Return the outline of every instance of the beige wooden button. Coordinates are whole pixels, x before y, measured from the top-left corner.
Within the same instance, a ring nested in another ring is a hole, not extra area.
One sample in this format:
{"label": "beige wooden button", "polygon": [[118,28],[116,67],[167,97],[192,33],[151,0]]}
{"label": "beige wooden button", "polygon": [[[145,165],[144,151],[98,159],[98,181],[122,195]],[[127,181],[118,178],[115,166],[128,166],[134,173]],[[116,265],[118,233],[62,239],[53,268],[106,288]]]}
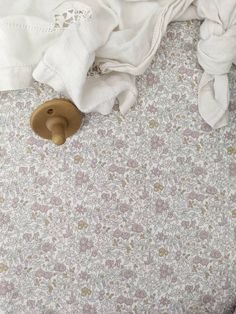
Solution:
{"label": "beige wooden button", "polygon": [[84,115],[73,103],[68,100],[62,99],[53,99],[42,104],[32,113],[30,121],[31,127],[36,134],[45,139],[49,139],[53,141],[56,145],[60,145],[65,144],[66,138],[76,133],[81,126]]}

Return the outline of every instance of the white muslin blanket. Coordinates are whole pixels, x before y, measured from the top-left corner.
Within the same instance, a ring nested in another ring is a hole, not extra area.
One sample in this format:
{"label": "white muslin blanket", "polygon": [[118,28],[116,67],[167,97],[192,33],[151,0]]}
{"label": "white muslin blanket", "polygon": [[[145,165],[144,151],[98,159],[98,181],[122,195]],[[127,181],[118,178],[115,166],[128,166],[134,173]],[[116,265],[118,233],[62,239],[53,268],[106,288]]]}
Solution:
{"label": "white muslin blanket", "polygon": [[[57,0],[0,0],[0,90],[9,90],[25,88],[31,85],[34,80],[47,84],[73,101],[82,112],[98,112],[102,114],[110,114],[116,98],[118,99],[121,113],[125,114],[135,102],[137,97],[137,91],[135,83],[135,76],[141,74],[146,70],[158,48],[169,23],[173,21],[181,21],[198,18],[203,20],[198,48],[198,54],[199,62],[205,71],[199,86],[199,110],[205,121],[215,128],[223,126],[227,123],[227,111],[229,100],[228,74],[232,64],[236,59],[236,0],[100,0],[72,0],[67,1]],[[89,70],[94,63],[99,66],[102,75],[96,76],[88,76]]]}

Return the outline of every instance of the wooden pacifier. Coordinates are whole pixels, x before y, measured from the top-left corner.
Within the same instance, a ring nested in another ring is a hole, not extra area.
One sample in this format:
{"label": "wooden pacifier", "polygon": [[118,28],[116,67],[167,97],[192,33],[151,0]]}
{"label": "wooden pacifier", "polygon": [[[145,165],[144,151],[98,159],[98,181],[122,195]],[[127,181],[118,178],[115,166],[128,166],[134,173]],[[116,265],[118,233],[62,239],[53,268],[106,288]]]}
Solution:
{"label": "wooden pacifier", "polygon": [[61,145],[65,143],[67,137],[69,137],[77,132],[80,127],[81,126],[84,114],[78,110],[78,109],[73,103],[68,100],[62,99],[53,99],[42,104],[32,113],[30,121],[31,127],[36,134],[45,139],[49,139],[53,141],[57,145]]}

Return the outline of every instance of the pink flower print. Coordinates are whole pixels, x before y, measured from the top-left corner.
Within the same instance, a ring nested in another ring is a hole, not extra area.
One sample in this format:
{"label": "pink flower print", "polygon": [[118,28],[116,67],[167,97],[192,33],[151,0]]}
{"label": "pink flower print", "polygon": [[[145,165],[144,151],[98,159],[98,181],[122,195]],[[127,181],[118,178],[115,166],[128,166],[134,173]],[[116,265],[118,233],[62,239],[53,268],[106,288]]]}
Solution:
{"label": "pink flower print", "polygon": [[169,210],[169,204],[165,201],[163,199],[159,198],[160,199],[157,199],[155,207],[156,207],[156,213],[159,214],[160,214]]}
{"label": "pink flower print", "polygon": [[130,238],[130,234],[127,232],[122,232],[121,230],[117,229],[116,229],[113,234],[114,237],[118,238],[122,238],[124,240],[128,240]]}
{"label": "pink flower print", "polygon": [[123,213],[124,213],[129,211],[130,207],[129,205],[125,203],[121,203],[119,206],[119,210]]}
{"label": "pink flower print", "polygon": [[117,149],[120,149],[126,147],[126,144],[124,140],[117,139],[119,140],[116,140],[114,144]]}
{"label": "pink flower print", "polygon": [[136,289],[135,296],[136,297],[142,299],[144,299],[147,295],[147,294],[144,290],[138,289],[137,291]]}
{"label": "pink flower print", "polygon": [[81,171],[78,171],[76,175],[75,180],[77,185],[82,185],[86,184],[89,180],[89,179],[88,175]]}
{"label": "pink flower print", "polygon": [[203,124],[202,122],[201,129],[201,130],[205,132],[209,132],[213,130],[212,129],[208,124],[204,122]]}
{"label": "pink flower print", "polygon": [[148,73],[147,76],[147,85],[150,86],[157,85],[155,84],[160,83],[160,80],[158,76],[152,73]]}
{"label": "pink flower print", "polygon": [[49,207],[46,205],[42,205],[38,203],[34,203],[32,206],[32,210],[37,211],[39,211],[45,213],[49,210]]}
{"label": "pink flower print", "polygon": [[4,227],[3,226],[10,223],[10,219],[9,215],[5,214],[2,212],[0,212],[0,227]]}
{"label": "pink flower print", "polygon": [[164,279],[172,275],[173,273],[173,268],[170,266],[166,264],[162,264],[160,267],[160,276],[163,280]]}
{"label": "pink flower print", "polygon": [[0,296],[4,296],[6,295],[13,290],[14,290],[14,284],[10,282],[5,280],[1,280],[0,283]]}
{"label": "pink flower print", "polygon": [[120,174],[124,174],[126,171],[127,170],[123,167],[120,167],[114,164],[113,164],[109,167],[109,171],[112,172],[116,172]]}
{"label": "pink flower print", "polygon": [[62,204],[62,201],[60,197],[55,197],[54,195],[52,198],[51,196],[50,203],[53,205],[58,206]]}
{"label": "pink flower print", "polygon": [[200,134],[199,132],[188,129],[186,129],[185,131],[184,129],[183,135],[189,137],[191,137],[195,139],[199,139],[197,138],[201,135]]}
{"label": "pink flower print", "polygon": [[221,256],[222,256],[220,251],[215,249],[213,249],[210,254],[211,257],[217,259],[221,258]]}
{"label": "pink flower print", "polygon": [[165,145],[165,143],[163,139],[156,135],[154,136],[152,136],[151,141],[151,149],[156,150],[160,148]]}
{"label": "pink flower print", "polygon": [[122,275],[125,279],[129,279],[135,276],[134,272],[131,270],[125,270],[121,272],[121,277]]}
{"label": "pink flower print", "polygon": [[206,193],[214,195],[215,194],[217,194],[217,189],[216,188],[212,186],[208,186],[206,190]]}
{"label": "pink flower print", "polygon": [[138,166],[138,162],[137,161],[133,159],[129,159],[127,163],[128,167],[133,168],[139,167]]}
{"label": "pink flower print", "polygon": [[91,249],[93,246],[93,242],[89,239],[85,237],[82,237],[80,240],[80,251],[82,252],[86,252],[86,251]]}
{"label": "pink flower print", "polygon": [[90,276],[87,272],[83,271],[81,271],[79,275],[80,279],[84,280],[88,280],[90,277]]}
{"label": "pink flower print", "polygon": [[143,226],[139,224],[135,223],[132,225],[132,231],[138,233],[144,232],[143,231]]}
{"label": "pink flower print", "polygon": [[48,178],[44,176],[41,176],[37,178],[37,183],[41,186],[46,185],[48,182]]}
{"label": "pink flower print", "polygon": [[199,264],[203,266],[207,266],[208,265],[210,261],[208,259],[200,257],[201,256],[195,256],[193,259],[193,263],[195,264]]}
{"label": "pink flower print", "polygon": [[125,297],[126,296],[119,296],[117,299],[117,303],[124,304],[128,306],[131,306],[133,303],[133,299]]}
{"label": "pink flower print", "polygon": [[204,195],[196,193],[197,192],[193,191],[189,193],[188,198],[191,200],[203,201],[205,199]]}
{"label": "pink flower print", "polygon": [[232,177],[236,176],[236,163],[231,163],[229,166],[229,175]]}
{"label": "pink flower print", "polygon": [[160,301],[160,305],[161,304],[166,306],[170,304],[170,300],[169,299],[165,297],[161,297]]}
{"label": "pink flower print", "polygon": [[24,233],[23,235],[23,239],[28,242],[32,241],[33,237],[34,236],[30,233]]}
{"label": "pink flower print", "polygon": [[51,279],[53,275],[51,272],[45,271],[41,269],[39,269],[35,272],[35,276],[39,278]]}
{"label": "pink flower print", "polygon": [[49,242],[46,242],[42,244],[41,247],[42,250],[47,253],[48,252],[52,250],[53,248],[53,244]]}
{"label": "pink flower print", "polygon": [[85,304],[83,307],[83,314],[97,314],[97,311],[95,307],[89,304]]}
{"label": "pink flower print", "polygon": [[201,167],[195,167],[193,170],[194,174],[197,176],[203,175],[204,173],[204,169]]}
{"label": "pink flower print", "polygon": [[210,303],[212,306],[214,304],[215,300],[211,295],[206,294],[206,295],[203,296],[202,300],[204,304]]}
{"label": "pink flower print", "polygon": [[57,312],[55,310],[51,309],[47,309],[45,312],[45,314],[57,314]]}
{"label": "pink flower print", "polygon": [[54,267],[54,270],[59,272],[63,272],[66,271],[66,266],[64,264],[60,263],[56,263]]}
{"label": "pink flower print", "polygon": [[153,105],[149,105],[147,108],[148,111],[152,113],[156,113],[157,112],[157,108],[156,105],[152,104]]}
{"label": "pink flower print", "polygon": [[207,231],[203,230],[199,232],[199,235],[198,235],[201,240],[207,240],[209,237],[209,233]]}

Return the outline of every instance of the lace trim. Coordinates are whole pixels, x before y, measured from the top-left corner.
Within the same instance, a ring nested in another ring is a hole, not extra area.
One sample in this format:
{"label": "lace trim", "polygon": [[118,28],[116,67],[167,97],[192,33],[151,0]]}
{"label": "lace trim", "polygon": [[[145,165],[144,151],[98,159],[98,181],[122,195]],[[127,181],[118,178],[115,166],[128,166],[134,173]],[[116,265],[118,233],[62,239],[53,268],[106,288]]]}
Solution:
{"label": "lace trim", "polygon": [[97,78],[101,76],[102,73],[100,68],[99,65],[98,65],[94,62],[92,66],[90,68],[87,74],[87,77],[93,77]]}
{"label": "lace trim", "polygon": [[84,21],[88,20],[92,18],[92,13],[91,9],[87,8],[80,9],[70,8],[72,9],[68,9],[66,12],[59,14],[55,14],[54,19],[54,28],[58,29],[59,28],[66,28],[70,26],[73,23],[79,24]]}

